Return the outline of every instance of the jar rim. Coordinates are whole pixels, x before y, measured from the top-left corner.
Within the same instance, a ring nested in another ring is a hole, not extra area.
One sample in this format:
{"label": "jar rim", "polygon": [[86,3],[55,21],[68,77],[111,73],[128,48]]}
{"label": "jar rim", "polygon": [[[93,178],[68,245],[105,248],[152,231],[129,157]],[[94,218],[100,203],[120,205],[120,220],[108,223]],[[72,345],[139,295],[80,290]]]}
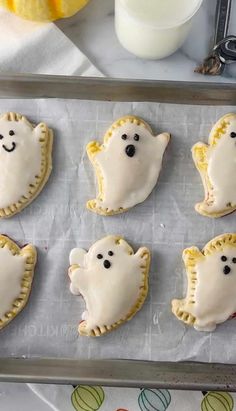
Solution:
{"label": "jar rim", "polygon": [[159,25],[161,24],[156,25],[155,23],[150,23],[150,25],[147,21],[143,21],[141,18],[137,17],[127,5],[125,0],[116,0],[116,2],[120,2],[124,8],[124,11],[132,18],[139,22],[144,26],[158,30],[162,30],[176,28],[186,23],[187,22],[197,13],[201,6],[203,2],[203,0],[197,0],[196,5],[189,15],[182,20],[178,21],[174,24],[167,24]]}

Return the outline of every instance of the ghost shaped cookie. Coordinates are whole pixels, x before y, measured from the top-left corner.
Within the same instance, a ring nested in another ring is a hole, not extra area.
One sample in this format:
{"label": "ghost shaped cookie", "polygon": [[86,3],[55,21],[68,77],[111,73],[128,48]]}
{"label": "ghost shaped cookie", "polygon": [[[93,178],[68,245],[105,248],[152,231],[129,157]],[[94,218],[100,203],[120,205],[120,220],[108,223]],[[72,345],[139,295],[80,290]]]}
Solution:
{"label": "ghost shaped cookie", "polygon": [[147,248],[142,247],[135,253],[126,241],[120,237],[110,235],[94,243],[87,253],[84,249],[73,249],[70,254],[70,262],[69,275],[71,283],[70,288],[71,292],[76,295],[82,294],[86,304],[86,310],[83,314],[78,330],[81,335],[90,336],[99,336],[113,330],[126,321],[131,319],[142,306],[146,298],[148,290],[148,277],[150,262],[150,253]]}
{"label": "ghost shaped cookie", "polygon": [[15,318],[18,313],[23,309],[27,302],[31,289],[31,288],[37,256],[35,247],[31,245],[27,245],[21,249],[10,239],[4,235],[0,235],[0,330]]}
{"label": "ghost shaped cookie", "polygon": [[185,299],[172,301],[172,310],[178,319],[200,331],[213,331],[217,325],[225,321],[235,314],[236,310],[236,300],[235,296],[236,290],[236,233],[220,235],[209,242],[202,251],[195,247],[188,248],[183,251],[183,260],[185,264],[188,280],[187,294]]}
{"label": "ghost shaped cookie", "polygon": [[24,116],[16,113],[8,113],[0,116],[0,165],[1,169],[0,176],[0,217],[10,217],[25,208],[40,192],[48,179],[52,168],[51,155],[53,134],[43,122],[35,126],[31,125]]}
{"label": "ghost shaped cookie", "polygon": [[196,211],[205,216],[212,217],[220,217],[230,213],[236,210],[236,181],[235,177],[236,171],[236,114],[227,114],[216,123],[211,132],[209,138],[209,144],[199,143],[195,144],[192,149],[193,159],[202,179],[205,191],[205,198],[201,203],[195,204]]}
{"label": "ghost shaped cookie", "polygon": [[148,124],[139,118],[134,116],[125,116],[116,121],[105,134],[103,144],[93,141],[88,144],[87,151],[90,160],[95,168],[98,184],[98,193],[96,198],[87,202],[87,208],[99,214],[106,215],[111,215],[121,213],[142,202],[149,196],[157,182],[162,164],[162,158],[170,138],[170,134],[166,133],[154,136],[151,129]]}

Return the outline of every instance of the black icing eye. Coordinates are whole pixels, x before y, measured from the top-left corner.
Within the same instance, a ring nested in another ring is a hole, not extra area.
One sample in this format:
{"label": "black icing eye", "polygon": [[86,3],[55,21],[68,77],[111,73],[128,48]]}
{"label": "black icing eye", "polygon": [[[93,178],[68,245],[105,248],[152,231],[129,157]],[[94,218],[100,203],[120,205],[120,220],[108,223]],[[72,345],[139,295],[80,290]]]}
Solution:
{"label": "black icing eye", "polygon": [[128,139],[127,138],[127,134],[124,134],[120,137],[124,140]]}
{"label": "black icing eye", "polygon": [[113,251],[108,251],[108,255],[111,256],[115,255],[114,254]]}
{"label": "black icing eye", "polygon": [[227,262],[227,257],[226,256],[222,256],[221,259],[221,261],[225,262],[226,260]]}
{"label": "black icing eye", "polygon": [[236,138],[236,132],[231,132],[230,135],[231,138]]}
{"label": "black icing eye", "polygon": [[235,265],[236,261],[236,257],[235,256],[232,260],[232,261]]}
{"label": "black icing eye", "polygon": [[15,135],[15,133],[12,129],[11,131],[10,129],[9,134],[11,136]]}
{"label": "black icing eye", "polygon": [[98,254],[97,257],[98,259],[102,259],[103,257],[103,255],[102,254]]}
{"label": "black icing eye", "polygon": [[2,135],[0,135],[0,140],[4,138],[4,136]]}
{"label": "black icing eye", "polygon": [[111,265],[110,261],[106,260],[105,260],[103,264],[106,269],[109,269]]}
{"label": "black icing eye", "polygon": [[135,134],[134,136],[134,140],[137,141],[139,141],[140,137],[138,134]]}

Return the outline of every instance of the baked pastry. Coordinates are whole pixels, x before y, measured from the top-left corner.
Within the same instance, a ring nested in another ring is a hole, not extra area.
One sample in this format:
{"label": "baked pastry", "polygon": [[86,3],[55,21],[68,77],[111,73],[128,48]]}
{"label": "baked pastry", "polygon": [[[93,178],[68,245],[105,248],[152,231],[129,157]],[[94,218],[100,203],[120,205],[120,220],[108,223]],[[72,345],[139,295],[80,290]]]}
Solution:
{"label": "baked pastry", "polygon": [[142,247],[135,253],[126,241],[120,237],[110,235],[94,243],[88,252],[82,249],[77,248],[72,250],[70,254],[70,261],[69,276],[71,281],[70,288],[71,292],[76,295],[82,294],[86,304],[86,311],[83,313],[81,322],[78,329],[81,335],[90,336],[99,336],[113,330],[126,321],[131,319],[142,306],[147,295],[148,289],[148,277],[150,262],[150,253],[147,248]]}
{"label": "baked pastry", "polygon": [[14,241],[3,235],[0,235],[0,330],[15,318],[18,313],[24,308],[28,300],[31,288],[37,256],[35,247],[31,245],[27,245],[21,249],[16,245]]}
{"label": "baked pastry", "polygon": [[196,204],[196,211],[205,216],[212,217],[220,217],[230,213],[236,210],[236,180],[234,177],[236,173],[236,114],[227,114],[220,119],[214,126],[210,134],[208,145],[200,142],[194,145],[192,149],[193,159],[202,179],[205,191],[205,199],[200,203]]}
{"label": "baked pastry", "polygon": [[111,215],[121,213],[142,202],[149,196],[157,182],[161,168],[163,155],[169,141],[170,136],[167,132],[154,137],[151,129],[148,124],[139,118],[134,116],[125,116],[114,122],[105,134],[103,144],[93,141],[88,144],[87,151],[90,160],[94,166],[98,182],[98,191],[97,198],[87,202],[87,208],[99,214],[106,215]]}
{"label": "baked pastry", "polygon": [[48,179],[52,168],[52,162],[51,157],[53,134],[43,122],[35,126],[31,125],[24,116],[11,112],[0,116],[0,162],[1,166],[0,181],[0,218],[9,217],[19,212],[29,204],[41,191]]}
{"label": "baked pastry", "polygon": [[236,233],[223,234],[215,238],[205,245],[202,251],[195,247],[188,248],[183,251],[183,259],[185,264],[188,280],[188,285],[186,298],[182,300],[172,300],[172,310],[176,317],[189,325],[193,325],[195,329],[202,331],[213,331],[217,324],[221,323],[233,316],[236,311],[236,301],[235,297],[236,283]]}

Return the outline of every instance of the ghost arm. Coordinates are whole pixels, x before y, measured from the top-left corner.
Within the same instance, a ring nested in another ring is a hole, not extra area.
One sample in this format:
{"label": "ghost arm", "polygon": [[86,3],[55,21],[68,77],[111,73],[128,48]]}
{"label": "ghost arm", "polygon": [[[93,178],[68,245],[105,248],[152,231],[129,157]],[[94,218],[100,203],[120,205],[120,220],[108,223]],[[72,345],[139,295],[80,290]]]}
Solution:
{"label": "ghost arm", "polygon": [[33,245],[29,244],[22,248],[20,254],[27,258],[29,262],[33,263],[31,264],[36,264],[37,257],[37,253],[36,249]]}
{"label": "ghost arm", "polygon": [[78,265],[73,265],[71,266],[70,267],[68,273],[69,276],[71,281],[70,288],[71,293],[75,295],[79,295],[80,294],[79,285],[80,270]]}
{"label": "ghost arm", "polygon": [[91,141],[87,146],[86,149],[88,156],[91,161],[93,161],[94,157],[96,157],[97,154],[102,151],[102,147],[99,142],[95,141]]}
{"label": "ghost arm", "polygon": [[71,293],[75,295],[79,295],[80,291],[79,287],[81,275],[83,268],[84,264],[84,260],[87,253],[84,249],[80,248],[73,248],[71,252],[69,258],[70,263],[70,267],[68,273],[69,276],[71,281],[70,288]]}
{"label": "ghost arm", "polygon": [[135,255],[136,256],[140,259],[141,264],[141,268],[146,268],[148,269],[150,264],[150,260],[151,258],[149,249],[145,247],[140,247],[142,248],[139,248]]}
{"label": "ghost arm", "polygon": [[155,137],[156,141],[156,147],[159,155],[163,156],[163,155],[168,144],[170,140],[170,134],[166,132],[161,134],[160,134]]}
{"label": "ghost arm", "polygon": [[184,250],[183,253],[182,257],[185,264],[186,268],[191,270],[196,265],[199,260],[204,258],[204,256],[200,250],[196,247],[191,247]]}
{"label": "ghost arm", "polygon": [[95,210],[99,207],[98,203],[99,201],[103,201],[104,191],[103,184],[104,186],[104,178],[102,170],[103,166],[106,167],[106,158],[105,153],[104,146],[95,141],[91,141],[87,146],[87,153],[89,158],[91,162],[94,167],[95,175],[96,175],[97,183],[98,190],[96,199],[90,200],[87,203],[87,208],[94,211]]}
{"label": "ghost arm", "polygon": [[87,282],[87,280],[86,269],[82,268],[75,264],[75,265],[70,266],[68,273],[71,282],[70,287],[71,294],[78,295],[83,292],[81,290],[81,289]]}
{"label": "ghost arm", "polygon": [[22,256],[25,258],[25,271],[23,279],[23,283],[25,288],[28,292],[29,293],[31,288],[31,284],[34,274],[34,270],[37,260],[37,253],[36,249],[33,245],[29,244],[27,245],[21,249],[20,254]]}
{"label": "ghost arm", "polygon": [[84,260],[87,253],[86,250],[85,250],[81,248],[75,248],[71,250],[69,258],[70,265],[78,265],[83,267],[84,265]]}
{"label": "ghost arm", "polygon": [[41,144],[52,145],[53,134],[52,130],[49,129],[45,123],[39,123],[33,130],[34,136],[36,136],[36,137]]}
{"label": "ghost arm", "polygon": [[193,159],[195,163],[198,170],[202,171],[206,171],[208,166],[208,160],[207,155],[209,147],[209,146],[203,143],[199,142],[192,147],[192,153]]}

